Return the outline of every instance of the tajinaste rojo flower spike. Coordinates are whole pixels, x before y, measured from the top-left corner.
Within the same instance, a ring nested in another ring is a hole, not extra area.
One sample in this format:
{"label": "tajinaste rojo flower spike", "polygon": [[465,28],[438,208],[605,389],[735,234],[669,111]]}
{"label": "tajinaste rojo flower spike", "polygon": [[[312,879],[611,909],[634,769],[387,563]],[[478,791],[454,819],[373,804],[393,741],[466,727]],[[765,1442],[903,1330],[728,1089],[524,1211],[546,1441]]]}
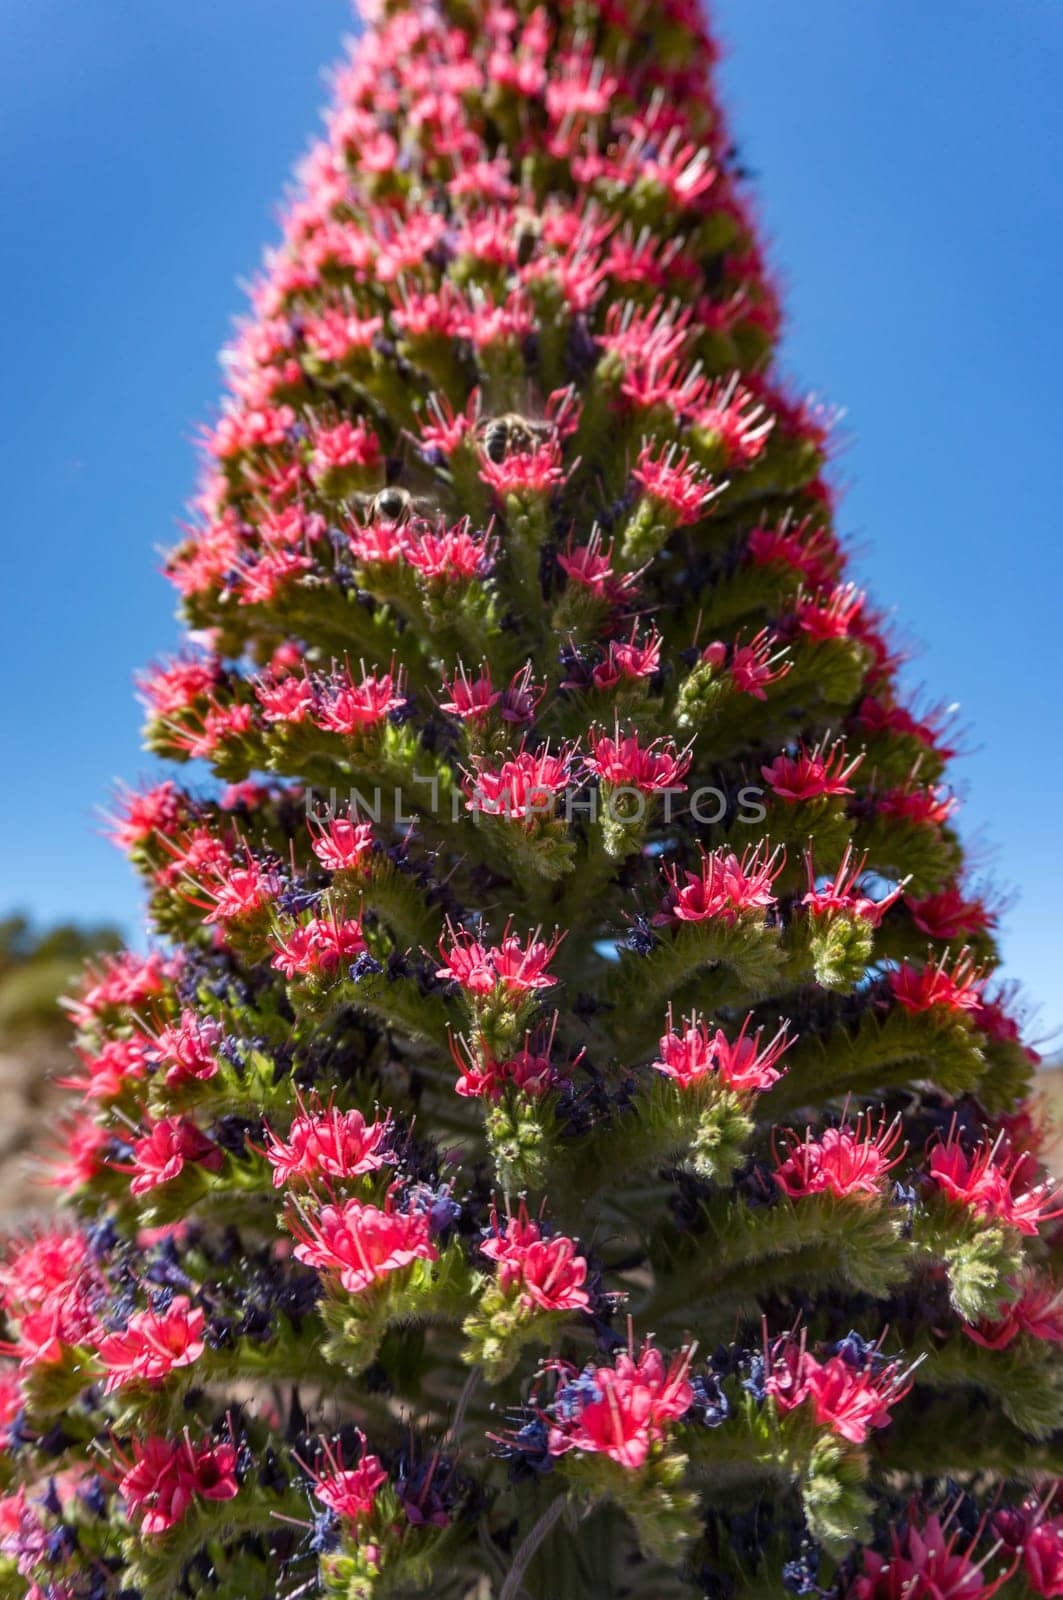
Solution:
{"label": "tajinaste rojo flower spike", "polygon": [[[965,1541],[998,1485],[1044,1459],[1063,1409],[1049,1366],[1060,1323],[1047,1262],[1061,1202],[1041,1176],[1024,1101],[1036,1057],[995,989],[992,918],[965,889],[942,718],[901,704],[897,651],[836,530],[827,427],[771,368],[780,309],[708,70],[716,55],[693,0],[596,0],[546,8],[375,0],[226,359],[226,392],[170,572],[193,646],[141,680],[154,752],[209,761],[218,783],[189,794],[165,779],[120,800],[112,829],[145,880],[163,953],[107,959],[74,1002],[80,1102],[59,1171],[82,1227],[12,1246],[0,1265],[7,1342],[0,1354],[0,1583],[43,1596],[204,1592],[356,1599],[408,1586],[537,1593],[536,1548],[551,1529],[548,1588],[659,1594],[676,1566],[745,1600],[779,1583],[906,1600],[997,1583]],[[929,1355],[917,1413],[885,1425],[911,1374],[855,1332],[823,1350],[793,1336],[755,1350],[760,1319],[789,1303],[816,1329],[899,1327]],[[611,1314],[626,1292],[677,1328],[734,1330],[703,1374],[635,1339],[612,1358]],[[1058,1590],[1058,1517],[999,1503],[1000,1531],[1037,1593]],[[506,1493],[481,1431],[507,1372],[522,1410]],[[896,1518],[900,1476],[920,1499],[892,1561],[858,1570],[867,1530]],[[613,1499],[593,1577],[565,1505]],[[948,1472],[970,1485],[952,1549],[937,1486]],[[92,1452],[113,1437],[126,1489],[97,1473]],[[552,1494],[538,1512],[520,1479],[549,1471]],[[532,1342],[551,1351],[536,1381]]]}

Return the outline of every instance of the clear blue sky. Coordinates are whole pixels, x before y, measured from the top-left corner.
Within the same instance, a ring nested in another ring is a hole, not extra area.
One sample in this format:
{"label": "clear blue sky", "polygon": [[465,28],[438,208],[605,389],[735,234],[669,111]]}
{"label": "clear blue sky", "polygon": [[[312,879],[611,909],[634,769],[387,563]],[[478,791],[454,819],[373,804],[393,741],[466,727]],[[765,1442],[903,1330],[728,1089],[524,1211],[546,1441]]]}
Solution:
{"label": "clear blue sky", "polygon": [[[910,677],[962,706],[971,752],[959,766],[966,829],[999,882],[1022,891],[1005,924],[1005,956],[1050,1026],[1063,1024],[1059,624],[1063,571],[1060,302],[1063,8],[1053,0],[719,0],[714,11],[726,45],[724,90],[784,285],[789,321],[784,364],[803,384],[847,409],[843,525],[860,547],[859,573],[920,649]],[[215,356],[242,301],[237,283],[254,269],[290,168],[315,128],[325,66],[350,22],[345,0],[6,0],[0,11],[0,395],[5,554],[0,642],[6,698],[0,906],[137,924],[138,892],[126,865],[94,832],[94,811],[118,777],[142,773],[130,673],[175,640],[170,591],[157,572],[156,548],[169,544],[193,479],[192,435],[218,394]]]}

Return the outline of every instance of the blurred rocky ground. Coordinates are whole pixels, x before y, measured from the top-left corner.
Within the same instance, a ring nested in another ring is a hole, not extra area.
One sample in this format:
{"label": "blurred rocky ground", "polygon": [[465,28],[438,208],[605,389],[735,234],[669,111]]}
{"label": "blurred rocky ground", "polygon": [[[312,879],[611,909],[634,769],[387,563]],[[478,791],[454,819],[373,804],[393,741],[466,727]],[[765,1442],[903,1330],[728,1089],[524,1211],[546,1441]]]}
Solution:
{"label": "blurred rocky ground", "polygon": [[55,1079],[71,1072],[71,1029],[58,1000],[73,987],[84,960],[95,953],[120,948],[120,935],[109,927],[80,927],[69,923],[40,932],[25,916],[15,915],[0,920],[0,1218],[6,1224],[39,1211],[48,1204],[48,1191],[34,1179],[32,1155],[45,1152],[55,1143],[62,1092],[55,1088]]}

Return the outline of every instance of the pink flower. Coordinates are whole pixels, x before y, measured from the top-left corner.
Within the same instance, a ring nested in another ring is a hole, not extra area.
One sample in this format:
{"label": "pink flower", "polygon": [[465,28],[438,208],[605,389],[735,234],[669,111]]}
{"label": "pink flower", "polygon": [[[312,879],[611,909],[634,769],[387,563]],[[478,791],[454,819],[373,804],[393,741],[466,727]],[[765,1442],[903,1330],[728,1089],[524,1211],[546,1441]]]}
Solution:
{"label": "pink flower", "polygon": [[665,876],[669,886],[662,911],[654,916],[654,923],[661,925],[673,922],[702,922],[716,917],[730,924],[743,912],[766,910],[774,905],[773,882],[783,868],[784,858],[780,849],[764,855],[765,845],[743,852],[741,859],[724,849],[707,854],[701,846],[700,872],[683,872],[681,881],[679,867],[666,869]]}
{"label": "pink flower", "polygon": [[1018,1555],[993,1578],[985,1577],[985,1561],[976,1561],[972,1556],[978,1533],[965,1550],[958,1549],[961,1533],[959,1527],[946,1534],[951,1513],[943,1521],[938,1515],[929,1516],[920,1528],[911,1514],[901,1529],[891,1528],[889,1554],[885,1557],[872,1550],[864,1550],[862,1572],[852,1579],[845,1591],[845,1600],[989,1600],[1013,1574],[1019,1561]]}
{"label": "pink flower", "polygon": [[312,1493],[330,1511],[343,1521],[357,1526],[372,1512],[378,1490],[388,1477],[377,1455],[365,1452],[365,1435],[358,1431],[362,1454],[356,1466],[352,1468],[345,1467],[340,1456],[326,1444],[323,1448],[329,1470],[325,1472],[311,1471]]}
{"label": "pink flower", "polygon": [[599,777],[602,781],[619,788],[631,788],[647,794],[686,787],[682,782],[693,756],[690,750],[678,751],[670,741],[658,740],[641,747],[636,734],[630,734],[621,739],[618,729],[611,738],[596,728],[590,735],[591,753],[586,759],[586,771]]}
{"label": "pink flower", "polygon": [[981,1145],[969,1157],[963,1150],[954,1129],[948,1140],[934,1148],[930,1155],[929,1176],[932,1183],[949,1199],[988,1219],[1002,1222],[1026,1235],[1035,1236],[1041,1223],[1063,1216],[1063,1203],[1053,1204],[1060,1197],[1058,1186],[1048,1179],[1027,1189],[1020,1189],[1030,1159],[1023,1153],[999,1159],[997,1146]]}
{"label": "pink flower", "polygon": [[307,1110],[300,1100],[300,1113],[294,1118],[284,1140],[269,1127],[266,1156],[273,1169],[273,1185],[280,1187],[297,1179],[304,1182],[321,1176],[344,1179],[361,1176],[379,1170],[385,1163],[395,1160],[390,1150],[391,1129],[389,1119],[367,1122],[359,1110],[340,1111],[331,1105],[324,1111]]}
{"label": "pink flower", "polygon": [[517,1216],[508,1218],[504,1228],[500,1229],[497,1213],[492,1214],[492,1234],[480,1245],[481,1253],[497,1262],[497,1281],[504,1291],[516,1291],[516,1297],[526,1310],[553,1311],[584,1311],[591,1302],[584,1286],[587,1274],[587,1261],[578,1252],[575,1241],[563,1235],[543,1236],[540,1225],[530,1220],[522,1200]]}
{"label": "pink flower", "polygon": [[664,445],[655,456],[652,442],[643,444],[632,476],[659,511],[664,512],[673,525],[682,527],[694,524],[705,515],[712,500],[720,491],[691,459],[687,450],[679,452],[674,444]]}
{"label": "pink flower", "polygon": [[949,970],[946,957],[918,968],[906,961],[888,973],[888,982],[896,1004],[913,1014],[936,1010],[960,1013],[977,1011],[985,981],[968,954],[962,954]]}
{"label": "pink flower", "polygon": [[330,474],[352,467],[375,469],[382,465],[382,455],[379,441],[374,431],[360,418],[354,423],[345,418],[331,428],[318,428],[314,434],[311,473],[317,483],[327,482]]}
{"label": "pink flower", "polygon": [[127,1038],[105,1040],[96,1055],[78,1052],[87,1071],[87,1077],[81,1078],[68,1077],[59,1080],[60,1086],[81,1089],[87,1099],[110,1099],[119,1096],[130,1083],[143,1079],[154,1054],[153,1042],[146,1036],[136,1033]]}
{"label": "pink flower", "polygon": [[802,575],[815,590],[825,584],[837,563],[838,555],[831,531],[807,519],[795,524],[785,521],[775,528],[759,527],[750,534],[746,547],[748,561],[757,566],[780,566]]}
{"label": "pink flower", "polygon": [[889,1425],[891,1407],[911,1389],[911,1377],[901,1372],[896,1362],[878,1363],[873,1356],[863,1368],[836,1354],[821,1363],[789,1334],[776,1341],[767,1351],[765,1391],[772,1396],[778,1411],[784,1415],[800,1405],[810,1405],[815,1422],[852,1443],[865,1444],[871,1430]]}
{"label": "pink flower", "polygon": [[813,917],[826,917],[843,914],[865,921],[872,927],[877,927],[886,911],[898,900],[903,891],[903,884],[897,886],[879,901],[858,891],[859,881],[865,870],[867,859],[866,854],[857,862],[851,844],[846,846],[845,852],[832,880],[817,888],[811,847],[806,855],[809,889],[801,902]]}
{"label": "pink flower", "polygon": [[612,607],[617,607],[627,597],[637,584],[639,572],[618,574],[612,566],[613,544],[602,546],[600,530],[595,527],[586,545],[576,545],[571,535],[565,550],[558,555],[558,564],[570,582]]}
{"label": "pink flower", "polygon": [[199,1308],[192,1308],[187,1295],[176,1295],[163,1313],[150,1309],[134,1313],[129,1319],[124,1329],[105,1338],[97,1349],[98,1358],[107,1370],[105,1392],[109,1394],[130,1383],[139,1382],[158,1385],[173,1371],[193,1364],[204,1352],[204,1311]]}
{"label": "pink flower", "polygon": [[[762,628],[747,645],[735,641],[730,664],[731,681],[735,691],[763,701],[767,698],[766,691],[770,685],[783,679],[792,669],[793,663],[785,658],[788,647],[776,649],[777,637],[767,628]],[[708,652],[714,646],[708,646],[702,657],[707,660]]]}
{"label": "pink flower", "polygon": [[360,918],[344,918],[331,910],[327,916],[312,918],[304,924],[296,924],[283,939],[270,940],[271,946],[275,953],[272,965],[279,970],[290,980],[297,976],[310,976],[333,973],[343,964],[358,956],[367,948]]}
{"label": "pink flower", "polygon": [[530,497],[547,497],[565,480],[560,443],[556,437],[536,445],[528,450],[510,452],[499,462],[481,457],[480,478],[503,499],[511,495]]}
{"label": "pink flower", "polygon": [[131,1194],[139,1196],[173,1180],[180,1175],[187,1163],[192,1163],[210,1171],[217,1171],[223,1161],[223,1152],[189,1119],[177,1117],[161,1119],[152,1126],[148,1134],[133,1141],[133,1161],[131,1165],[116,1164],[116,1169],[132,1173]]}
{"label": "pink flower", "polygon": [[119,1481],[119,1489],[131,1514],[139,1517],[141,1534],[149,1536],[164,1534],[183,1520],[195,1499],[222,1501],[234,1498],[238,1492],[236,1477],[236,1450],[232,1443],[215,1443],[207,1439],[195,1444],[188,1436],[176,1444],[161,1436],[150,1435],[133,1439],[133,1463],[123,1462],[126,1471]]}
{"label": "pink flower", "polygon": [[1034,1273],[1029,1273],[1018,1283],[1016,1299],[1001,1303],[999,1316],[992,1320],[985,1319],[976,1324],[964,1324],[964,1330],[974,1342],[994,1350],[1004,1349],[1020,1334],[1049,1343],[1063,1342],[1063,1290],[1050,1279],[1043,1279]]}
{"label": "pink flower", "polygon": [[429,1238],[429,1217],[426,1211],[395,1212],[389,1196],[384,1209],[352,1198],[341,1204],[328,1204],[316,1211],[299,1211],[292,1217],[291,1228],[298,1241],[294,1250],[296,1258],[326,1275],[336,1277],[344,1290],[351,1294],[359,1294],[380,1280],[420,1259],[430,1261],[438,1260],[438,1251]]}
{"label": "pink flower", "polygon": [[[204,892],[209,896],[208,913],[204,920],[207,925],[232,922],[239,923],[252,920],[269,905],[278,888],[278,879],[273,871],[262,867],[252,857],[245,867],[234,867],[224,873],[219,873],[215,883],[210,887],[204,886]],[[204,904],[188,896],[194,905]]]}
{"label": "pink flower", "polygon": [[742,467],[757,459],[765,448],[775,421],[749,390],[741,386],[736,375],[726,380],[717,380],[701,399],[694,413],[693,424],[699,433],[707,436],[723,453],[725,464],[729,467]]}
{"label": "pink flower", "polygon": [[263,720],[270,725],[283,723],[300,724],[306,721],[315,707],[316,699],[313,687],[307,679],[289,675],[277,683],[264,679],[255,684],[257,698],[263,713]]}
{"label": "pink flower", "polygon": [[905,902],[917,927],[929,937],[949,941],[987,932],[996,920],[979,899],[967,899],[956,884],[951,884],[934,893],[918,898],[906,895]]}
{"label": "pink flower", "polygon": [[333,816],[324,822],[318,821],[318,831],[312,839],[312,850],[319,862],[330,872],[354,871],[359,868],[365,856],[371,851],[373,843],[372,826],[368,823],[356,823],[348,818]]}
{"label": "pink flower", "polygon": [[458,581],[464,582],[489,574],[496,552],[496,539],[472,532],[470,521],[467,516],[454,526],[441,525],[437,530],[421,529],[408,539],[404,551],[406,562],[428,582],[447,583]]}
{"label": "pink flower", "polygon": [[108,836],[121,850],[129,852],[138,845],[150,842],[157,834],[172,835],[178,828],[188,813],[188,802],[172,781],[167,780],[139,793],[129,790],[120,792],[117,798],[116,814],[109,818]]}
{"label": "pink flower", "polygon": [[866,597],[854,584],[848,583],[811,596],[805,595],[799,600],[796,612],[796,621],[799,629],[816,640],[839,639],[849,637],[854,631],[854,623],[861,613]]}
{"label": "pink flower", "polygon": [[885,1176],[903,1159],[905,1149],[892,1155],[902,1135],[899,1119],[887,1124],[883,1117],[876,1130],[871,1129],[871,1112],[859,1115],[853,1127],[826,1128],[818,1140],[807,1131],[803,1139],[790,1130],[782,1130],[787,1154],[780,1160],[777,1150],[774,1178],[780,1189],[793,1199],[827,1192],[839,1198],[855,1196],[879,1197],[882,1193]]}
{"label": "pink flower", "polygon": [[348,665],[342,673],[334,675],[325,687],[325,695],[314,717],[315,725],[324,730],[348,736],[378,725],[405,702],[401,676],[388,673],[378,676],[364,674],[356,684]]}
{"label": "pink flower", "polygon": [[807,801],[825,796],[841,796],[853,793],[848,781],[863,761],[863,754],[858,755],[847,763],[844,742],[839,740],[827,750],[825,742],[808,750],[801,745],[796,756],[781,755],[769,766],[762,766],[761,773],[775,794],[788,802]]}
{"label": "pink flower", "polygon": [[556,798],[567,788],[572,776],[573,748],[564,744],[555,755],[547,744],[533,753],[522,748],[502,762],[497,771],[480,764],[466,780],[467,809],[522,822],[527,827],[532,827],[537,819],[553,816]]}
{"label": "pink flower", "polygon": [[443,687],[449,696],[448,700],[440,702],[440,709],[465,721],[480,721],[501,701],[501,692],[494,689],[489,669],[485,663],[478,677],[471,679],[460,662],[452,683],[444,681]]}
{"label": "pink flower", "polygon": [[85,972],[86,984],[80,997],[70,1007],[72,1019],[79,1028],[88,1026],[107,1012],[137,1007],[162,993],[164,986],[164,973],[162,960],[157,954],[142,958],[130,950],[111,956],[105,957],[98,967],[89,962]]}
{"label": "pink flower", "polygon": [[436,971],[436,976],[458,982],[468,993],[481,996],[492,993],[498,984],[515,993],[553,986],[558,980],[546,971],[562,939],[557,934],[549,946],[530,934],[526,949],[518,937],[506,931],[500,945],[485,946],[468,931],[448,924],[448,932],[440,939],[439,948],[445,964]]}
{"label": "pink flower", "polygon": [[943,825],[958,807],[958,800],[937,786],[921,787],[910,781],[901,787],[885,792],[877,798],[877,810],[881,816],[906,820],[918,826],[934,827]]}
{"label": "pink flower", "polygon": [[632,1353],[620,1352],[613,1367],[588,1367],[571,1381],[560,1386],[553,1409],[554,1415],[549,1434],[549,1451],[556,1456],[573,1449],[604,1455],[631,1471],[643,1466],[652,1446],[664,1439],[668,1426],[688,1412],[695,1396],[687,1377],[691,1352],[683,1350],[667,1368],[661,1353],[646,1343],[636,1359]]}
{"label": "pink flower", "polygon": [[170,1024],[159,1031],[156,1044],[160,1065],[165,1068],[165,1082],[171,1086],[178,1086],[189,1081],[205,1081],[215,1076],[219,1069],[215,1053],[223,1037],[222,1025],[212,1018],[200,1018],[195,1012],[184,1008],[178,1024]]}
{"label": "pink flower", "polygon": [[777,1064],[793,1040],[787,1037],[787,1024],[783,1024],[768,1044],[761,1048],[762,1027],[750,1037],[746,1032],[753,1015],[749,1013],[733,1043],[718,1028],[713,1036],[708,1024],[694,1016],[684,1020],[680,1032],[674,1031],[669,1013],[669,1031],[660,1039],[660,1058],[651,1064],[654,1069],[671,1078],[685,1091],[711,1076],[737,1093],[764,1092],[784,1075]]}
{"label": "pink flower", "polygon": [[591,678],[594,688],[603,692],[652,677],[660,670],[661,636],[653,633],[641,646],[635,642],[635,625],[633,625],[630,639],[626,641],[613,639],[608,642],[606,659],[594,667]]}
{"label": "pink flower", "polygon": [[1020,1507],[1001,1510],[993,1520],[993,1530],[1004,1545],[1015,1553],[1016,1560],[1021,1559],[1026,1580],[1035,1595],[1045,1597],[1063,1597],[1063,1514],[1050,1517],[1048,1513],[1056,1494],[1050,1493],[1042,1502],[1030,1498]]}

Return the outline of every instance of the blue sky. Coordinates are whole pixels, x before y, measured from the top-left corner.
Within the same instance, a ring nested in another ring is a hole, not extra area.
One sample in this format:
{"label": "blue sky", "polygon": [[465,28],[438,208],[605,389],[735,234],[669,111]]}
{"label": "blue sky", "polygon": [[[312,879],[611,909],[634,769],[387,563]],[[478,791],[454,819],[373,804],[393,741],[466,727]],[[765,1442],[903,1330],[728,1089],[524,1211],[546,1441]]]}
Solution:
{"label": "blue sky", "polygon": [[[1049,1027],[1063,1024],[1058,908],[1063,894],[1058,628],[1063,572],[1060,462],[1063,323],[1058,312],[1063,11],[1055,0],[718,0],[714,13],[725,44],[724,92],[784,287],[789,322],[783,365],[801,384],[846,409],[842,526],[859,549],[858,572],[916,649],[909,680],[962,707],[969,752],[958,765],[965,829],[988,873],[1021,896],[1005,918],[1004,955]],[[158,574],[157,549],[170,543],[193,479],[192,436],[218,394],[216,353],[243,301],[237,284],[254,270],[292,164],[316,127],[323,72],[350,20],[346,0],[192,0],[177,6],[120,0],[6,0],[0,11],[0,233],[1,466],[6,525],[0,648],[6,697],[0,906],[137,924],[139,895],[125,863],[95,833],[95,811],[117,779],[144,772],[130,673],[175,640],[170,590]]]}

